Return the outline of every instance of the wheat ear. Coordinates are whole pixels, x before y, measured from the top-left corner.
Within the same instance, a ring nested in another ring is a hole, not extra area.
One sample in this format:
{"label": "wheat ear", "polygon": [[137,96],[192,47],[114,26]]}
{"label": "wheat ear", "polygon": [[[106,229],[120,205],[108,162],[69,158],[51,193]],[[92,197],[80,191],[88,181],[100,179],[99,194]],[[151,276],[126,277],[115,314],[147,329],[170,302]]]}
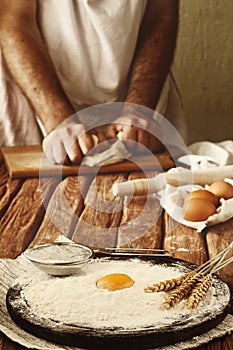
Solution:
{"label": "wheat ear", "polygon": [[162,282],[156,283],[148,286],[143,290],[147,293],[160,292],[162,291],[167,292],[176,288],[181,285],[187,276],[186,274],[173,279],[166,280]]}
{"label": "wheat ear", "polygon": [[168,296],[164,298],[163,304],[163,308],[165,309],[169,309],[179,302],[183,299],[187,297],[194,286],[199,281],[202,276],[203,275],[197,274],[196,274],[188,278],[186,278],[182,284],[176,288],[169,292]]}
{"label": "wheat ear", "polygon": [[206,295],[212,283],[212,275],[210,274],[207,275],[202,277],[197,283],[192,290],[186,302],[186,308],[191,309],[192,309],[196,308]]}

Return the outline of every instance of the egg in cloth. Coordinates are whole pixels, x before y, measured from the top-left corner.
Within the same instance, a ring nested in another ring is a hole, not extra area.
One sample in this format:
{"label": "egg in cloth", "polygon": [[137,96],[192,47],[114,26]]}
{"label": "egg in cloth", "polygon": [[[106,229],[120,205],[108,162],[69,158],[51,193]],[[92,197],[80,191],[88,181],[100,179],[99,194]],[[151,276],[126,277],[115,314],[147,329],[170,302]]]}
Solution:
{"label": "egg in cloth", "polygon": [[184,219],[190,221],[203,221],[207,219],[210,216],[216,213],[216,209],[215,205],[211,202],[205,199],[201,198],[193,198],[185,205],[184,212]]}
{"label": "egg in cloth", "polygon": [[111,273],[113,274],[109,274],[102,277],[97,280],[96,283],[97,288],[101,289],[105,289],[109,291],[114,291],[129,288],[133,286],[134,282],[134,281],[131,277],[126,274],[120,273]]}
{"label": "egg in cloth", "polygon": [[217,207],[219,203],[219,200],[217,196],[213,193],[207,190],[196,190],[194,191],[189,193],[185,198],[184,202],[184,206],[186,206],[188,205],[188,201],[192,200],[194,198],[201,198],[207,200],[211,202]]}
{"label": "egg in cloth", "polygon": [[219,198],[223,198],[226,200],[232,198],[233,198],[233,186],[229,183],[223,180],[219,180],[221,181],[217,181],[211,184],[208,190],[213,193],[213,194]]}

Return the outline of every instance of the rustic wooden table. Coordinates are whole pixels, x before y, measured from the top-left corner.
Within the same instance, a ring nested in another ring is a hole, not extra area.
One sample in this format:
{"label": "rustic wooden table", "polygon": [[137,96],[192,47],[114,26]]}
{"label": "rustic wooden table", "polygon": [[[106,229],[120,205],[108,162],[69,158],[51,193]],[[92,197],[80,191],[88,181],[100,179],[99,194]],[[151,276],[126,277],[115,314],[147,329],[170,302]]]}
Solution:
{"label": "rustic wooden table", "polygon": [[[90,175],[77,177],[73,176],[67,177],[60,182],[55,178],[45,179],[40,183],[38,178],[18,179],[10,180],[3,158],[0,154],[0,258],[15,258],[29,246],[39,243],[53,241],[61,232],[79,242],[93,247],[106,246],[117,247],[158,248],[166,249],[173,252],[175,257],[199,264],[214,256],[220,251],[230,244],[233,238],[233,218],[229,221],[207,229],[201,234],[194,230],[175,223],[161,208],[156,198],[134,197],[130,202],[127,198],[121,199],[114,199],[111,190],[113,182],[136,178],[144,175],[140,173],[124,173],[99,175],[94,178]],[[199,348],[199,350],[233,350],[233,335],[231,334]],[[23,348],[0,334],[0,350],[18,350]],[[227,282],[233,292],[232,265],[223,269],[219,274],[222,279]]]}

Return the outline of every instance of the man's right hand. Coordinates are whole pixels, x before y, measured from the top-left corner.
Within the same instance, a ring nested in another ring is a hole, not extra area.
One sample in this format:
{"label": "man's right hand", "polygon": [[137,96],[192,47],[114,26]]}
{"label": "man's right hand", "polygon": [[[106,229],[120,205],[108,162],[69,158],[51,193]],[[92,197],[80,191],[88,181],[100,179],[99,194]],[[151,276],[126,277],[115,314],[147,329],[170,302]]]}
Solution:
{"label": "man's right hand", "polygon": [[61,126],[52,131],[48,136],[44,138],[43,143],[43,149],[45,154],[49,161],[59,164],[80,163],[82,159],[91,149],[97,145],[97,139],[98,143],[102,142],[106,139],[103,132],[98,129],[94,129],[87,131],[83,125],[83,124],[72,123],[67,125]]}

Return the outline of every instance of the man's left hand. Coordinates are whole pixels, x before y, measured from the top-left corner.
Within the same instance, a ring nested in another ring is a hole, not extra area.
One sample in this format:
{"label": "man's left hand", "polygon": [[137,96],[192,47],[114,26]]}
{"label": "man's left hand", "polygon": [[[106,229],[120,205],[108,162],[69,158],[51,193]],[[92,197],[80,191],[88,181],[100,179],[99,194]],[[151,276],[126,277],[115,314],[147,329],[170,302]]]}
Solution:
{"label": "man's left hand", "polygon": [[105,134],[108,139],[114,139],[118,137],[120,131],[122,141],[125,140],[126,144],[130,151],[137,151],[142,152],[146,148],[153,152],[159,151],[162,147],[162,143],[160,141],[155,135],[161,136],[161,129],[159,125],[152,119],[147,117],[130,114],[126,114],[119,117],[111,124],[106,128]]}

